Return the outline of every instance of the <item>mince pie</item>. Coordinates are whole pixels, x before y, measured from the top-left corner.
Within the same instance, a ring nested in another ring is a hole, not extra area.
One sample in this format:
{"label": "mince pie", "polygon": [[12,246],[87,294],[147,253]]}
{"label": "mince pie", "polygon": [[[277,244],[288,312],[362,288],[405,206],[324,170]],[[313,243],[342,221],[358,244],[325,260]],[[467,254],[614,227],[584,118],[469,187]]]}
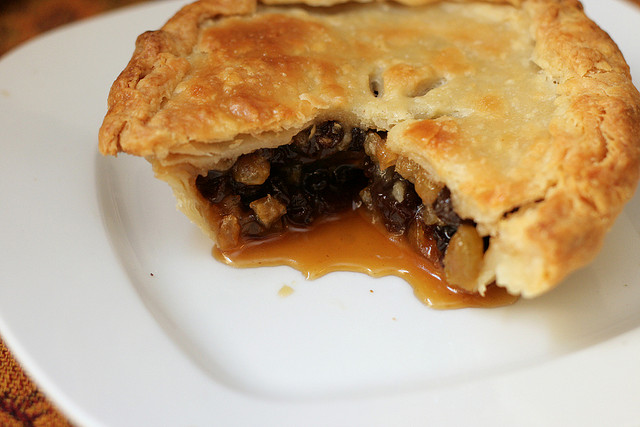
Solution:
{"label": "mince pie", "polygon": [[613,41],[586,16],[577,0],[541,0],[349,2],[338,0],[309,0],[303,3],[278,0],[202,0],[184,7],[159,30],[140,35],[132,59],[114,83],[108,99],[109,109],[99,133],[101,153],[114,155],[121,151],[147,158],[158,177],[172,185],[181,210],[224,250],[314,224],[319,219],[353,209],[362,209],[393,238],[404,238],[419,252],[435,259],[450,284],[481,295],[493,282],[515,295],[531,297],[544,293],[595,256],[609,227],[635,190],[639,172],[640,96],[631,81],[628,66]]}

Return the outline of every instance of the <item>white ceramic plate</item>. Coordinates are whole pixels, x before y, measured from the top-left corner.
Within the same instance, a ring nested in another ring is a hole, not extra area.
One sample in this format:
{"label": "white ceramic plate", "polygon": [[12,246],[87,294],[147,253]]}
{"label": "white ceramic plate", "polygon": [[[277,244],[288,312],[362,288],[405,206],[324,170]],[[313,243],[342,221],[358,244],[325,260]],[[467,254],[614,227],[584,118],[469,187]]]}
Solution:
{"label": "white ceramic plate", "polygon": [[[636,197],[621,216],[594,264],[570,277],[563,286],[541,298],[494,310],[434,311],[418,303],[406,283],[392,278],[375,280],[356,274],[334,274],[310,283],[288,268],[234,270],[212,261],[209,243],[176,209],[169,187],[153,178],[148,163],[135,157],[103,158],[97,152],[97,130],[103,118],[108,87],[130,57],[135,37],[144,30],[158,28],[183,2],[168,1],[142,5],[55,31],[5,56],[0,63],[0,279],[0,333],[28,372],[69,417],[85,426],[334,425],[501,424],[540,425],[637,424],[640,408],[640,200]],[[585,9],[617,40],[640,82],[639,10],[621,1],[587,0]],[[295,290],[288,298],[277,295],[284,284]]]}

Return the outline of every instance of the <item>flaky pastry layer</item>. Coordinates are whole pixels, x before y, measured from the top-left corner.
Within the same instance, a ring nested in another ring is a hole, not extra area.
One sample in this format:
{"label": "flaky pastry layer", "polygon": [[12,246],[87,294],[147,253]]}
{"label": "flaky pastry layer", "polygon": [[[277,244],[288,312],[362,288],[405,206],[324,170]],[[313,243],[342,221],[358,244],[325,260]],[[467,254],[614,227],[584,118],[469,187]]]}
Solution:
{"label": "flaky pastry layer", "polygon": [[427,178],[449,187],[457,215],[475,222],[480,233],[491,238],[476,288],[481,292],[493,282],[527,298],[544,293],[595,256],[609,227],[634,192],[638,179],[640,136],[640,96],[632,83],[627,64],[611,38],[586,17],[578,0],[456,1],[408,0],[396,3],[370,2],[341,4],[340,0],[309,0],[307,7],[287,5],[287,0],[271,0],[259,6],[255,0],[203,0],[184,7],[159,30],[140,35],[132,60],[114,83],[108,99],[109,109],[100,131],[100,150],[106,154],[128,153],[148,158],[158,176],[172,185],[182,210],[215,240],[217,227],[210,220],[209,207],[195,189],[194,178],[212,169],[227,169],[241,154],[288,143],[295,134],[314,123],[335,119],[350,126],[388,131],[387,149],[420,165]]}

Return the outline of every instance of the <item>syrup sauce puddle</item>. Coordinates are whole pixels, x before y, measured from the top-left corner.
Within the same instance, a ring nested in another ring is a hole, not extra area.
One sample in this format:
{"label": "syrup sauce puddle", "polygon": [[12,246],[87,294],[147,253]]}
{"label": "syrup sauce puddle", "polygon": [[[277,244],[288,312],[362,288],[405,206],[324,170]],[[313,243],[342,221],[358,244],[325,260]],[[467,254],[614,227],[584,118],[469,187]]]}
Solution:
{"label": "syrup sauce puddle", "polygon": [[310,227],[302,229],[290,229],[285,233],[262,240],[249,241],[239,248],[223,252],[217,248],[212,249],[214,257],[220,261],[235,267],[257,267],[287,265],[300,271],[309,279],[315,279],[329,273],[339,271],[348,271],[364,273],[374,277],[393,275],[400,277],[411,285],[417,298],[432,308],[445,309],[472,307],[498,307],[514,303],[519,298],[511,295],[502,288],[490,285],[484,297],[451,287],[441,276],[439,269],[428,260],[417,253],[404,242],[391,240],[366,218],[357,211],[349,211],[334,217],[319,221]]}

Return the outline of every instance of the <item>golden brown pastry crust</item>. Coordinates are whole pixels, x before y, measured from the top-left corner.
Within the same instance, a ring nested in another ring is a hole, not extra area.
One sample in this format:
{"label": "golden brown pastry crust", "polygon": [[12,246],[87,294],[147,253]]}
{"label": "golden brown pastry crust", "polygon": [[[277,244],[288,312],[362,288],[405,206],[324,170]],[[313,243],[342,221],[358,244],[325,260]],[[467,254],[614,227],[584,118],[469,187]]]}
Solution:
{"label": "golden brown pastry crust", "polygon": [[[432,6],[458,15],[470,14],[469,28],[438,25],[438,37],[432,37],[402,7],[383,4],[349,5],[323,15],[312,11],[283,7],[278,15],[250,0],[203,0],[184,7],[160,30],[140,35],[132,60],[113,85],[108,101],[109,109],[100,132],[100,150],[107,155],[125,152],[148,158],[159,177],[171,183],[183,211],[215,239],[217,225],[208,221],[209,209],[193,186],[194,177],[213,168],[228,168],[239,155],[261,148],[282,145],[303,127],[326,120],[340,120],[355,126],[389,130],[387,148],[418,163],[431,178],[448,186],[458,215],[476,221],[479,232],[492,238],[477,286],[481,293],[493,280],[513,293],[533,297],[553,287],[569,273],[590,261],[600,248],[603,237],[634,190],[638,179],[640,136],[640,96],[632,84],[627,64],[611,39],[584,15],[579,1],[541,0],[467,2]],[[350,13],[359,13],[359,33],[340,18]],[[502,75],[492,77],[484,68],[498,61]],[[428,0],[407,0],[400,3],[413,6],[435,3]],[[309,0],[310,5],[343,3],[339,0]],[[374,97],[371,84],[379,84],[383,94]],[[499,28],[503,33],[480,37],[492,28]],[[285,0],[272,0],[268,3],[290,3]],[[440,37],[448,42],[432,42]]]}

